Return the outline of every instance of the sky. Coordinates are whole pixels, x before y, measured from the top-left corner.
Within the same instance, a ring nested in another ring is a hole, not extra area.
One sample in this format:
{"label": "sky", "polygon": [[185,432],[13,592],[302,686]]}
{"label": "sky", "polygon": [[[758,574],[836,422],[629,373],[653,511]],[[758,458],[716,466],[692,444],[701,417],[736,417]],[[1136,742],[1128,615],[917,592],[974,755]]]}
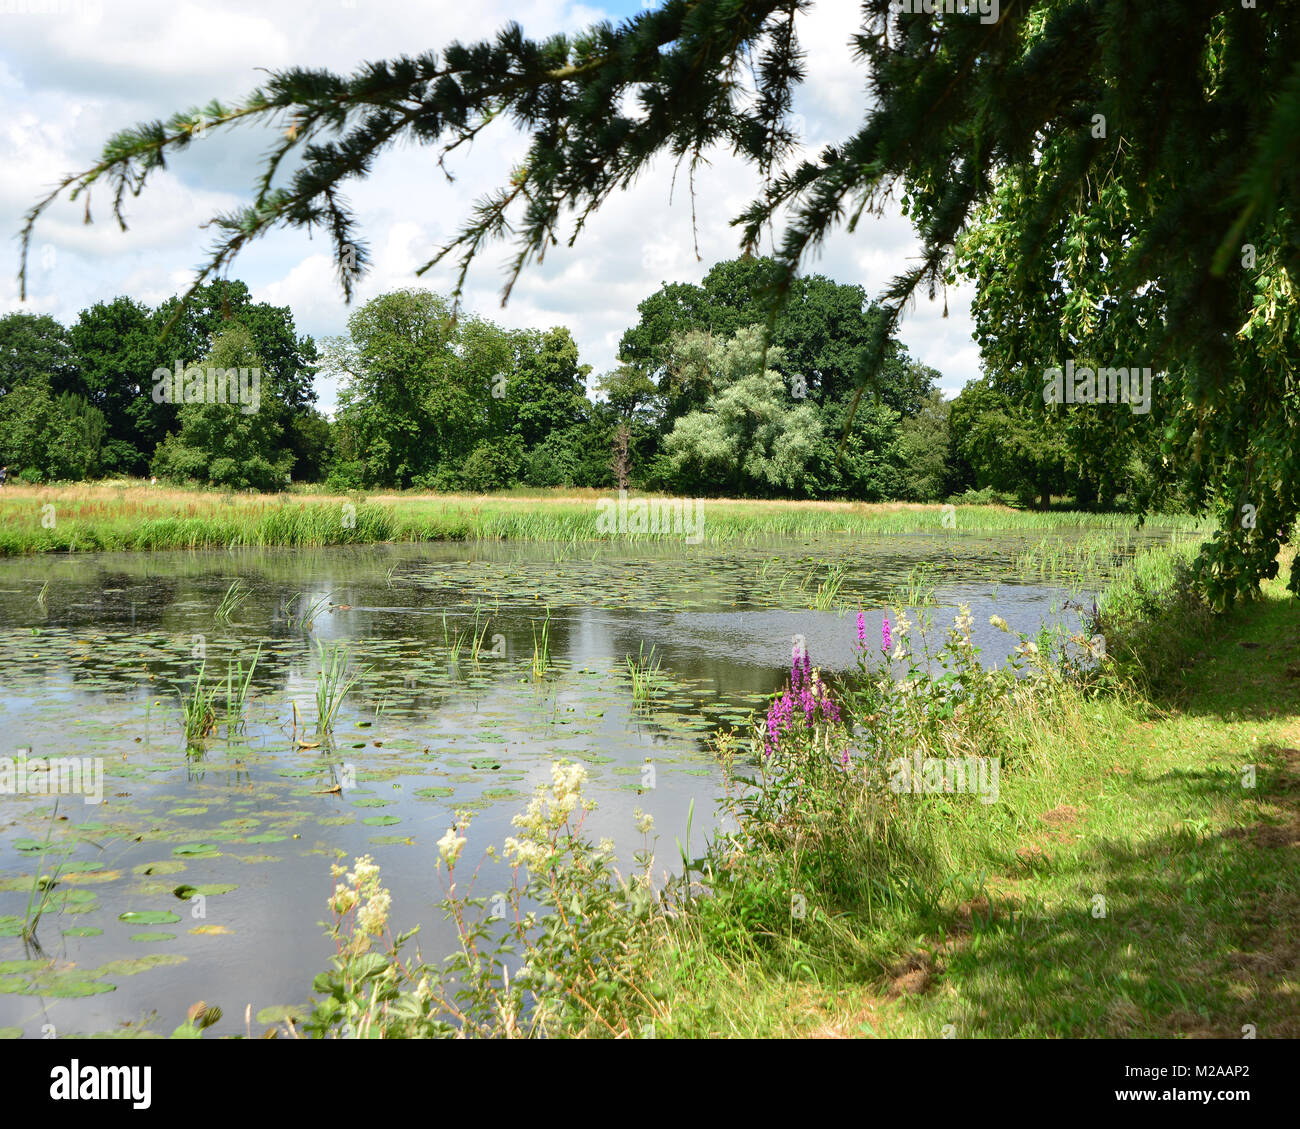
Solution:
{"label": "sky", "polygon": [[[513,19],[534,39],[636,14],[641,0],[586,4],[560,0],[44,0],[0,0],[0,226],[16,237],[2,248],[10,263],[0,271],[0,311],[47,313],[69,325],[83,307],[124,294],[151,305],[186,290],[212,239],[203,222],[248,201],[271,135],[254,127],[208,131],[126,205],[127,232],[113,221],[107,187],[91,191],[91,225],[84,224],[83,200],[52,205],[34,231],[27,302],[19,302],[17,237],[26,211],[64,176],[91,166],[113,132],[219,99],[234,102],[278,69],[304,65],[349,73],[361,63],[489,37]],[[552,247],[543,264],[527,267],[504,309],[499,302],[511,245],[493,244],[470,269],[464,308],[508,327],[569,326],[594,377],[615,366],[619,338],[637,319],[637,304],[667,281],[699,282],[714,263],[739,254],[739,233],[729,222],[751,201],[759,185],[754,168],[716,150],[695,182],[695,234],[690,197],[665,160],[603,206],[573,247]],[[348,194],[373,260],[358,286],[352,309],[378,294],[413,285],[448,294],[454,279],[452,266],[414,274],[458,230],[476,199],[504,182],[526,150],[526,138],[501,122],[449,159],[453,183],[437,168],[437,149],[406,145],[382,155],[368,180],[352,182]],[[344,333],[350,310],[339,288],[329,244],[322,234],[277,230],[241,253],[229,274],[247,282],[256,300],[292,308],[298,332],[319,339]],[[859,127],[865,103],[866,70],[852,58],[848,39],[859,24],[855,0],[818,0],[797,25],[809,72],[794,104],[812,153]],[[854,234],[838,231],[803,268],[863,288],[874,298],[920,253],[911,224],[893,206],[883,218],[865,218]],[[939,371],[949,398],[980,373],[966,286],[917,301],[905,314],[899,336],[914,357]],[[337,387],[324,373],[316,380],[322,410],[333,411]]]}

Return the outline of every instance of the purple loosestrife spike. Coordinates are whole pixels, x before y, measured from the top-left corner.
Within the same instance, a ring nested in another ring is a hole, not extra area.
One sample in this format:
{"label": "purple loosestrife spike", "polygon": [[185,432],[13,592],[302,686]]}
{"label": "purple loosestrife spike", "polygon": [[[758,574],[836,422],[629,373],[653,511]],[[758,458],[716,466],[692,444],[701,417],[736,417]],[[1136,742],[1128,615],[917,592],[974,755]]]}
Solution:
{"label": "purple loosestrife spike", "polygon": [[866,631],[865,616],[863,612],[859,612],[857,616],[857,637],[859,646],[865,646],[866,640]]}
{"label": "purple loosestrife spike", "polygon": [[882,622],[882,652],[887,654],[891,646],[891,633],[889,619],[885,617]]}

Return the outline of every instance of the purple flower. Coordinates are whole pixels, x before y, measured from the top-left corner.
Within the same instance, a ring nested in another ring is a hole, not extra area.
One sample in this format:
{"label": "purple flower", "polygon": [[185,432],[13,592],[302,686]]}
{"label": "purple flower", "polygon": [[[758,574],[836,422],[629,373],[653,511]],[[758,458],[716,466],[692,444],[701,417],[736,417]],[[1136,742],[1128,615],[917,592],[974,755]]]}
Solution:
{"label": "purple flower", "polygon": [[857,616],[857,637],[859,646],[865,646],[866,640],[866,630],[865,617],[864,613],[860,611]]}
{"label": "purple flower", "polygon": [[882,622],[882,652],[887,654],[891,646],[891,634],[889,621],[886,616]]}

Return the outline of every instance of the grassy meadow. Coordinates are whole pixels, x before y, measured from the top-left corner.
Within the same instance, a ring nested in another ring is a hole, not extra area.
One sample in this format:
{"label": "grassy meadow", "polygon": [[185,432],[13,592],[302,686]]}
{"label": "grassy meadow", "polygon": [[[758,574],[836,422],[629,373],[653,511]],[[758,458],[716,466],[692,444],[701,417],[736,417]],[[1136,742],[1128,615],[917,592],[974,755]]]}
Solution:
{"label": "grassy meadow", "polygon": [[[303,488],[277,495],[223,493],[219,491],[111,482],[82,485],[36,487],[10,484],[0,490],[0,555],[53,551],[145,550],[327,545],[452,540],[584,541],[604,537],[597,526],[607,494],[596,491],[521,491],[482,496],[434,495],[415,492],[335,496]],[[1105,532],[1132,529],[1136,523],[1132,515],[1020,510],[998,505],[954,506],[945,526],[945,508],[934,504],[702,500],[703,537],[711,542],[747,542],[772,537],[851,533],[874,534],[955,530],[963,532],[1042,531],[1045,535],[1066,528]],[[1195,519],[1178,515],[1148,518],[1149,527],[1193,532],[1201,527]],[[631,532],[628,540],[680,540],[680,532]]]}

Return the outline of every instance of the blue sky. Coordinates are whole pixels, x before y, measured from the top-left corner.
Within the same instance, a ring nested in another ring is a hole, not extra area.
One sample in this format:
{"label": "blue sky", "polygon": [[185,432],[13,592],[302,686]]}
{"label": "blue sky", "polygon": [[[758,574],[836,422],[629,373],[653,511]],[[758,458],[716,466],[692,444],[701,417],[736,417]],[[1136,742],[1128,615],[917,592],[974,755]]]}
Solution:
{"label": "blue sky", "polygon": [[[220,98],[233,101],[258,84],[267,70],[302,64],[349,71],[361,62],[489,36],[512,18],[534,37],[636,13],[641,0],[597,4],[555,0],[451,2],[441,0],[207,0],[0,0],[0,225],[16,235],[24,212],[62,176],[90,165],[113,131]],[[700,260],[694,253],[690,200],[666,161],[607,203],[573,248],[554,247],[543,266],[528,269],[504,310],[499,299],[508,246],[491,247],[470,273],[467,306],[510,327],[568,325],[596,374],[613,366],[620,334],[637,319],[636,305],[666,281],[699,281],[714,262],[738,253],[737,232],[727,223],[749,202],[757,186],[754,171],[720,152],[695,180]],[[18,303],[16,241],[8,245],[11,265],[0,273],[0,311],[27,309],[71,322],[87,304],[125,294],[152,304],[185,289],[210,240],[201,223],[247,199],[269,137],[248,128],[210,134],[181,155],[128,208],[129,232],[117,229],[102,189],[90,198],[95,224],[83,224],[81,202],[51,208],[35,232],[28,303]],[[437,169],[434,150],[408,147],[384,155],[370,178],[350,190],[375,267],[359,288],[359,302],[404,285],[449,291],[451,270],[413,274],[458,227],[475,199],[502,181],[525,150],[525,139],[505,126],[488,131],[452,166],[458,178],[450,185]],[[857,26],[857,5],[847,0],[818,0],[798,24],[810,74],[796,104],[813,151],[847,134],[861,122],[866,73],[851,57],[847,39]],[[231,274],[247,281],[257,299],[291,307],[300,332],[322,337],[344,333],[349,312],[336,285],[329,245],[296,232],[275,232],[239,257]],[[879,293],[920,249],[905,218],[895,212],[833,237],[807,268]],[[964,288],[934,302],[923,299],[907,314],[900,336],[915,356],[940,371],[948,396],[980,372]],[[322,408],[332,409],[337,382],[327,374],[318,380]]]}

